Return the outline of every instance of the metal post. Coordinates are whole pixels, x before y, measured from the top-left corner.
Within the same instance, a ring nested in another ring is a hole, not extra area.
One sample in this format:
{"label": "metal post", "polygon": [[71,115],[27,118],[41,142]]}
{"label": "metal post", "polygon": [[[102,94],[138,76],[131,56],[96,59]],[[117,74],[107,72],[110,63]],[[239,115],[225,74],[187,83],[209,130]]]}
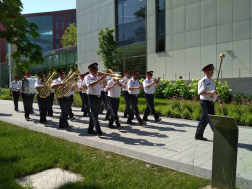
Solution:
{"label": "metal post", "polygon": [[9,71],[9,86],[10,88],[11,78],[11,46],[9,42],[8,44],[8,57]]}

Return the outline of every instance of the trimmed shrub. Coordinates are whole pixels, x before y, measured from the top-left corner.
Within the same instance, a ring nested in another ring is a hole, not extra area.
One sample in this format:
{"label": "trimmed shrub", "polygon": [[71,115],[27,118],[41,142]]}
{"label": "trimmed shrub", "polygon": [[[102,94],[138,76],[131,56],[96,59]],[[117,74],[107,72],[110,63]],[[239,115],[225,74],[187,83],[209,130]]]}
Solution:
{"label": "trimmed shrub", "polygon": [[192,118],[193,120],[197,120],[197,122],[200,118],[202,114],[202,110],[199,108],[198,108],[194,110],[192,114]]}
{"label": "trimmed shrub", "polygon": [[189,119],[191,117],[191,113],[186,107],[182,112],[181,117],[184,119]]}

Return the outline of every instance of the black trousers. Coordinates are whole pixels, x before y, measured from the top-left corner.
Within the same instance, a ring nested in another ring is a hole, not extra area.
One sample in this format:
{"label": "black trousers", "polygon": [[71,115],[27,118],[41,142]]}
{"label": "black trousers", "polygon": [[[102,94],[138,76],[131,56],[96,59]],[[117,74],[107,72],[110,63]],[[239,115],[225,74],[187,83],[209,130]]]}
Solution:
{"label": "black trousers", "polygon": [[133,119],[134,115],[133,109],[131,107],[130,109],[130,104],[129,95],[128,91],[123,91],[123,96],[125,100],[125,108],[127,112],[126,116],[127,114],[128,116],[128,121],[131,121]]}
{"label": "black trousers", "polygon": [[214,110],[214,103],[212,103],[212,101],[205,100],[201,100],[200,104],[201,104],[202,111],[202,115],[199,121],[199,123],[197,127],[196,134],[194,135],[199,136],[203,136],[204,131],[208,123],[209,123],[210,126],[213,132],[214,128],[214,127],[208,115],[209,114],[215,115]]}
{"label": "black trousers", "polygon": [[109,120],[109,125],[112,126],[113,124],[114,121],[115,123],[118,128],[121,126],[119,122],[118,113],[117,114],[118,110],[120,101],[119,98],[116,98],[108,97],[108,101],[109,107],[110,110],[112,115],[110,119]]}
{"label": "black trousers", "polygon": [[154,95],[152,94],[145,94],[147,93],[144,94],[147,104],[147,106],[144,113],[143,120],[147,120],[149,113],[151,112],[154,117],[155,120],[159,119],[159,116],[156,114],[154,106]]}
{"label": "black trousers", "polygon": [[83,91],[79,91],[79,95],[80,95],[82,101],[82,105],[81,112],[84,112],[84,114],[86,110],[85,109],[85,105],[84,96],[82,92]]}
{"label": "black trousers", "polygon": [[50,93],[50,95],[46,98],[48,98],[47,113],[49,115],[53,115],[53,108],[54,96],[54,92]]}
{"label": "black trousers", "polygon": [[29,97],[29,113],[33,112],[33,102],[35,94],[31,94]]}
{"label": "black trousers", "polygon": [[98,115],[100,111],[101,101],[101,97],[96,95],[86,95],[88,96],[89,104],[89,105],[91,109],[89,120],[89,126],[88,131],[91,132],[93,131],[94,127],[95,127],[97,134],[102,133],[99,122],[98,121]]}
{"label": "black trousers", "polygon": [[47,108],[48,104],[49,97],[45,98],[40,98],[38,94],[37,96],[37,101],[39,106],[40,118],[40,123],[42,123],[47,122],[46,117],[46,115],[48,107]]}
{"label": "black trousers", "polygon": [[85,106],[85,110],[84,113],[86,112],[87,115],[91,114],[90,113],[90,109],[88,97],[86,93],[82,93],[84,101]]}
{"label": "black trousers", "polygon": [[102,107],[101,105],[100,112],[103,112],[104,108],[106,110],[108,110],[107,93],[108,95],[108,93],[104,91],[101,91]]}
{"label": "black trousers", "polygon": [[142,123],[143,122],[139,114],[138,105],[137,107],[138,101],[138,95],[130,94],[129,93],[129,98],[130,104],[138,121],[140,123]]}
{"label": "black trousers", "polygon": [[15,110],[18,110],[18,102],[20,94],[20,91],[12,91],[13,95],[14,107]]}
{"label": "black trousers", "polygon": [[30,96],[32,95],[28,94],[22,93],[21,94],[23,100],[23,104],[25,113],[25,118],[29,117],[30,111]]}
{"label": "black trousers", "polygon": [[68,100],[69,104],[68,109],[69,107],[68,111],[69,117],[72,118],[74,117],[74,115],[72,111],[72,109],[73,99],[74,101],[73,96],[72,94],[70,97],[69,95],[69,102]]}
{"label": "black trousers", "polygon": [[69,104],[70,104],[69,102],[69,98],[65,97],[61,98],[57,98],[59,104],[61,109],[61,113],[59,121],[59,128],[65,128],[69,127],[68,121],[67,120],[68,116]]}

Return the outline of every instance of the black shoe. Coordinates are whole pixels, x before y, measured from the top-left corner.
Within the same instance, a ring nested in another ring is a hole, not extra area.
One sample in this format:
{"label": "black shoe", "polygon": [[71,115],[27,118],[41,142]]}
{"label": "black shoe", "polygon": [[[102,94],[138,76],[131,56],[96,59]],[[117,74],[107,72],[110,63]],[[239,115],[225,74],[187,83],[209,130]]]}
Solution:
{"label": "black shoe", "polygon": [[127,121],[127,124],[135,125],[133,124],[136,124],[131,121]]}
{"label": "black shoe", "polygon": [[124,127],[122,126],[120,126],[119,125],[118,130],[120,130]]}
{"label": "black shoe", "polygon": [[143,119],[143,121],[148,122],[146,121],[151,121],[147,119]]}
{"label": "black shoe", "polygon": [[34,114],[34,111],[32,111],[31,110],[30,115]]}
{"label": "black shoe", "polygon": [[95,131],[89,131],[86,133],[91,134],[97,134],[97,132]]}
{"label": "black shoe", "polygon": [[42,123],[45,125],[43,126],[48,126],[47,122]]}
{"label": "black shoe", "polygon": [[64,129],[66,128],[63,126],[59,126],[59,128]]}
{"label": "black shoe", "polygon": [[67,131],[71,131],[73,128],[74,127],[70,126],[66,128]]}
{"label": "black shoe", "polygon": [[109,128],[118,128],[112,125],[108,125]]}
{"label": "black shoe", "polygon": [[106,134],[105,132],[102,132],[98,134],[98,137],[100,137]]}
{"label": "black shoe", "polygon": [[29,120],[31,120],[31,118],[29,117],[24,118],[28,121]]}
{"label": "black shoe", "polygon": [[196,134],[195,138],[196,140],[200,140],[207,141],[207,138],[205,138],[202,136],[197,136]]}
{"label": "black shoe", "polygon": [[99,114],[103,114],[103,112],[99,112]]}
{"label": "black shoe", "polygon": [[103,119],[106,121],[110,119],[108,118]]}
{"label": "black shoe", "polygon": [[53,117],[53,114],[51,114],[47,116],[52,117]]}
{"label": "black shoe", "polygon": [[158,119],[154,121],[157,123],[161,123],[162,121],[161,117],[160,119],[159,117]]}
{"label": "black shoe", "polygon": [[20,110],[17,110],[19,109],[15,110],[17,112]]}
{"label": "black shoe", "polygon": [[140,126],[143,126],[146,122],[144,119],[140,124],[139,122]]}
{"label": "black shoe", "polygon": [[74,115],[73,117],[69,119],[72,121],[76,120],[75,119],[75,116]]}
{"label": "black shoe", "polygon": [[83,117],[89,117],[89,115],[87,114],[83,114]]}

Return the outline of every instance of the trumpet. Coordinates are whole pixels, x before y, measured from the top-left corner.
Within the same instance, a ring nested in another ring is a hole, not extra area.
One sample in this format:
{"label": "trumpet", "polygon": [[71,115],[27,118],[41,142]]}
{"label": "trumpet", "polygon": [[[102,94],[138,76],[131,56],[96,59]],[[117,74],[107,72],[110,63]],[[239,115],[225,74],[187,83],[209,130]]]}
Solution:
{"label": "trumpet", "polygon": [[109,75],[113,74],[113,70],[111,69],[109,69],[105,72],[98,72],[99,77],[101,75],[111,76]]}

